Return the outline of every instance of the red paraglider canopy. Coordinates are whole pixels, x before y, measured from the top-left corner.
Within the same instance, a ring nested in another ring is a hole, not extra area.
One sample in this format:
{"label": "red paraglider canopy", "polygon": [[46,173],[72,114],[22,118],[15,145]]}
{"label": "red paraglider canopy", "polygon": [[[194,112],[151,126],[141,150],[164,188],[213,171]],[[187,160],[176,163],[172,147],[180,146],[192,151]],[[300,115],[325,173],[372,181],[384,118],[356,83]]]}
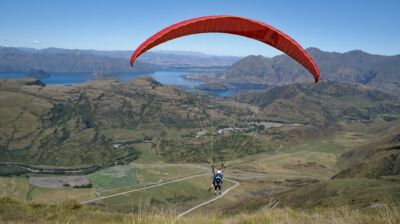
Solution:
{"label": "red paraglider canopy", "polygon": [[269,25],[259,21],[242,17],[230,16],[207,16],[190,19],[180,22],[165,28],[152,36],[140,45],[133,54],[130,61],[131,65],[133,65],[134,61],[142,54],[148,50],[164,42],[180,37],[193,34],[206,33],[213,33],[211,32],[233,34],[242,36],[257,40],[267,44],[283,52],[295,60],[303,66],[314,76],[315,82],[318,82],[320,77],[320,72],[315,62],[307,52],[293,39],[281,31]]}

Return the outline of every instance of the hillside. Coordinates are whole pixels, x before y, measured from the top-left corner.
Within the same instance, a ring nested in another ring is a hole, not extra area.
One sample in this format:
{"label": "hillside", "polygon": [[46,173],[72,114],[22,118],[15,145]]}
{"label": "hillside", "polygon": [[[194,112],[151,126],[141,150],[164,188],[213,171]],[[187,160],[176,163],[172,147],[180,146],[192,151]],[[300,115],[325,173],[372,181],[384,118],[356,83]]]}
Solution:
{"label": "hillside", "polygon": [[400,126],[399,121],[391,121],[390,127],[381,131],[374,131],[375,138],[365,140],[362,145],[346,151],[340,155],[336,165],[340,171],[330,179],[322,180],[303,186],[279,193],[272,198],[268,197],[255,200],[244,206],[233,206],[233,211],[240,209],[253,209],[262,207],[270,203],[272,199],[279,201],[279,205],[283,207],[288,206],[294,208],[308,208],[334,207],[346,205],[367,211],[385,207],[391,204],[398,204],[400,199],[398,194],[400,169],[399,157],[400,137]]}
{"label": "hillside", "polygon": [[[397,125],[387,129],[373,138],[365,140],[362,146],[347,150],[340,156],[336,167],[341,170],[329,179],[322,179],[293,187],[291,189],[274,194],[246,201],[246,203],[236,204],[227,209],[227,212],[234,213],[238,211],[252,211],[263,208],[274,202],[280,207],[289,207],[295,209],[307,209],[336,208],[344,206],[362,211],[375,213],[379,209],[386,208],[392,205],[398,206],[400,200],[399,189],[399,164],[398,160],[399,142],[399,126],[397,121]],[[378,132],[374,132],[376,136]],[[290,156],[294,156],[293,152]]]}
{"label": "hillside", "polygon": [[399,158],[400,140],[400,123],[384,131],[384,133],[379,133],[380,137],[379,140],[366,144],[344,153],[340,157],[338,162],[344,169],[333,178],[355,178],[359,177],[376,178],[381,178],[398,179],[398,175],[400,175],[400,162]]}
{"label": "hillside", "polygon": [[400,108],[400,100],[394,95],[390,94],[359,84],[348,84],[330,81],[324,81],[318,84],[308,83],[293,84],[275,87],[260,91],[247,91],[236,94],[232,98],[239,102],[253,104],[259,106],[261,111],[258,117],[264,116],[266,119],[277,120],[287,122],[299,122],[311,124],[321,127],[336,124],[341,121],[349,121],[356,120],[369,122],[379,117],[387,121],[391,121],[399,118]]}
{"label": "hillside", "polygon": [[[373,55],[359,50],[356,50],[344,53],[328,52],[322,51],[316,48],[308,48],[307,51],[315,60],[321,72],[321,80],[328,80],[347,83],[360,83],[386,91],[400,95],[400,55],[390,56]],[[268,58],[261,56],[248,56],[235,63],[222,74],[218,79],[228,82],[242,82],[276,84],[280,85],[298,82],[311,81],[312,79],[308,72],[292,59],[285,55],[280,55],[272,58]]]}
{"label": "hillside", "polygon": [[[153,140],[156,148],[161,147],[158,152],[166,158],[177,160],[187,159],[200,161],[205,159],[204,148],[200,145],[210,140],[211,136],[200,139],[194,139],[195,132],[213,125],[228,123],[235,118],[235,114],[231,112],[229,117],[225,113],[231,110],[229,105],[223,106],[216,101],[210,102],[210,98],[206,95],[189,94],[174,87],[163,85],[150,78],[143,78],[121,83],[114,81],[95,81],[73,86],[61,86],[55,85],[45,86],[39,81],[34,79],[4,80],[0,81],[0,150],[2,162],[18,162],[32,164],[66,166],[78,166],[104,163],[113,159],[135,154],[135,143]],[[213,124],[209,118],[213,116]],[[114,144],[121,145],[116,148]],[[195,150],[201,150],[200,154]]]}
{"label": "hillside", "polygon": [[[325,180],[285,192],[279,194],[275,197],[280,201],[280,206],[289,206],[295,208],[304,208],[327,207],[347,205],[365,210],[372,209],[398,203],[400,199],[398,192],[399,188],[400,174],[399,151],[400,147],[400,126],[397,121],[395,125],[375,135],[381,136],[377,140],[367,141],[361,146],[349,150],[345,152],[339,157],[337,166],[342,169],[329,180]],[[258,207],[267,203],[266,199],[253,203]]]}

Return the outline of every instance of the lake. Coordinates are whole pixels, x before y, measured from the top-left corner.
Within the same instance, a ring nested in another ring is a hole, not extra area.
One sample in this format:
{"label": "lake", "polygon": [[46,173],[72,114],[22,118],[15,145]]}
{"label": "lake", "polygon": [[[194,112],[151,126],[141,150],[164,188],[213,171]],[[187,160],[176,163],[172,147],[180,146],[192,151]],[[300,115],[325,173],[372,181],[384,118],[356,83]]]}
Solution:
{"label": "lake", "polygon": [[[183,79],[183,75],[193,74],[193,71],[155,71],[157,72],[146,74],[122,73],[114,73],[117,77],[119,81],[126,81],[134,79],[145,76],[153,78],[162,84],[175,85],[179,86],[181,89],[191,91],[200,91],[212,93],[211,92],[210,90],[200,90],[195,88],[195,86],[206,83],[203,81]],[[93,80],[92,73],[90,72],[49,72],[50,77],[40,79],[44,84],[49,85],[57,84],[68,85],[78,84],[89,81]],[[236,93],[242,89],[259,89],[254,84],[249,86],[249,85],[238,84],[236,89],[220,90],[213,90],[212,92],[213,95],[223,97],[229,96]],[[30,77],[28,74],[13,72],[0,72],[0,79],[17,79],[26,77]]]}
{"label": "lake", "polygon": [[[187,72],[183,72],[167,71],[158,71],[153,73],[147,74],[121,73],[112,73],[117,77],[119,81],[126,81],[130,80],[135,79],[142,76],[147,76],[151,77],[164,84],[170,84],[179,85],[192,86],[199,85],[205,82],[188,80],[182,78],[182,75],[188,74]],[[50,76],[51,77],[39,79],[46,85],[59,84],[67,85],[72,84],[78,84],[89,81],[93,81],[92,72],[49,72]],[[0,79],[17,79],[30,76],[28,74],[12,72],[0,72]]]}

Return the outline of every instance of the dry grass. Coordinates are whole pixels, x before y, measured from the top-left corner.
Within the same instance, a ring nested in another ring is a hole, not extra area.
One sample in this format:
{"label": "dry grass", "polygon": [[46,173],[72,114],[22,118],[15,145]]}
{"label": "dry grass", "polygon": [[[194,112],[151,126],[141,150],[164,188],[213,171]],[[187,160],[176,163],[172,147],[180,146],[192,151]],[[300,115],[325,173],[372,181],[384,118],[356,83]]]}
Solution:
{"label": "dry grass", "polygon": [[329,208],[309,210],[296,210],[288,208],[280,209],[267,209],[251,214],[243,214],[230,218],[228,223],[238,223],[255,224],[259,223],[268,224],[367,224],[400,223],[400,216],[398,208],[394,206],[384,208],[379,211],[374,211],[373,213],[361,212],[357,210],[353,210],[347,207]]}
{"label": "dry grass", "polygon": [[266,224],[380,224],[387,223],[391,224],[400,223],[400,210],[395,206],[390,206],[369,212],[354,210],[347,207],[329,208],[324,208],[309,210],[298,210],[286,208],[269,209],[265,209],[249,214],[240,214],[228,217],[211,213],[194,215],[177,219],[175,214],[171,212],[167,212],[159,214],[152,214],[148,213],[148,206],[143,206],[137,214],[127,214],[109,213],[79,205],[78,203],[72,200],[66,201],[59,206],[55,206],[36,204],[24,204],[5,198],[0,198],[0,223],[9,223],[13,224],[22,223],[112,223],[145,224],[155,223],[162,224],[219,224],[231,223],[236,224],[255,224],[259,223]]}

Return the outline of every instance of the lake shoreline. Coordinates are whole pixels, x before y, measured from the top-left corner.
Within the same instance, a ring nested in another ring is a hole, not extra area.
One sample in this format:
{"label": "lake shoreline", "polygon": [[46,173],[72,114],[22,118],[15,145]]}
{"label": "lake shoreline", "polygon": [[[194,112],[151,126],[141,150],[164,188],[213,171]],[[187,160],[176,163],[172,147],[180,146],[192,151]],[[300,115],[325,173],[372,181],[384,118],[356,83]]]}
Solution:
{"label": "lake shoreline", "polygon": [[[150,77],[163,84],[176,86],[181,89],[186,91],[197,92],[206,92],[212,94],[216,96],[223,97],[229,96],[237,92],[228,90],[217,90],[211,91],[196,89],[196,86],[207,83],[199,80],[188,80],[183,77],[189,74],[193,74],[191,70],[183,70],[179,71],[173,70],[161,70],[152,73],[141,74],[133,73],[119,72],[112,73],[116,76],[116,81],[120,82],[124,82],[136,79],[140,77]],[[95,81],[99,79],[93,79],[93,72],[48,72],[50,77],[39,79],[43,84],[48,85],[78,85],[86,82]],[[25,78],[31,78],[28,74],[21,72],[0,72],[0,80],[18,79]]]}

